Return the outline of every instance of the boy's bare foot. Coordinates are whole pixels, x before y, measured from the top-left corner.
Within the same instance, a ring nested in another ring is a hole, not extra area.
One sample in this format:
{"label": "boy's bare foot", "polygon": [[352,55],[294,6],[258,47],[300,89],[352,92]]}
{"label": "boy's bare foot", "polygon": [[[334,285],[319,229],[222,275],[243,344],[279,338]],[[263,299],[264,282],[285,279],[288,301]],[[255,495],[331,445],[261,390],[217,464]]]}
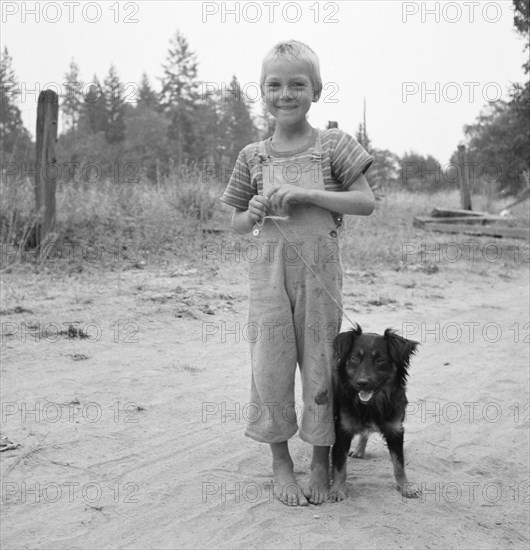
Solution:
{"label": "boy's bare foot", "polygon": [[286,441],[285,443],[271,444],[273,456],[274,490],[275,496],[284,504],[290,506],[308,506],[308,502],[301,488],[296,481],[293,469],[293,463],[288,450]]}
{"label": "boy's bare foot", "polygon": [[309,484],[309,490],[307,496],[310,503],[317,505],[327,501],[329,493],[329,476],[328,467],[325,468],[321,465],[315,465],[311,467],[311,472]]}
{"label": "boy's bare foot", "polygon": [[292,462],[282,461],[284,462],[275,462],[273,465],[274,479],[274,494],[281,502],[289,506],[307,506],[308,502],[296,480],[294,475]]}
{"label": "boy's bare foot", "polygon": [[311,465],[311,472],[308,490],[306,494],[310,503],[317,505],[321,504],[328,499],[329,491],[329,447],[313,446],[313,457]]}

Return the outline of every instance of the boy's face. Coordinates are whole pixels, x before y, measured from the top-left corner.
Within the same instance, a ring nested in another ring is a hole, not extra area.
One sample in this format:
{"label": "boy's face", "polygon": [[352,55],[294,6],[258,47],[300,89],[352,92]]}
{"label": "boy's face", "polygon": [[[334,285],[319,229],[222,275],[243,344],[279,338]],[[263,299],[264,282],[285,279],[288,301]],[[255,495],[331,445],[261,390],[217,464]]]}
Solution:
{"label": "boy's face", "polygon": [[313,87],[307,64],[297,61],[276,60],[269,62],[266,66],[265,80],[263,86],[263,98],[268,110],[278,123],[287,126],[293,126],[304,120],[314,98]]}

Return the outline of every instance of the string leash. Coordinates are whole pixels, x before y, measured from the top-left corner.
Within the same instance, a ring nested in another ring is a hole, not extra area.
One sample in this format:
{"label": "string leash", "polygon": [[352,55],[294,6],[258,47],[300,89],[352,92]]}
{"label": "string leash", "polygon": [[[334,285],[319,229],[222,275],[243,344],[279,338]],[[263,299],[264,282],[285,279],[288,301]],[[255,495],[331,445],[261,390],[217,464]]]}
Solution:
{"label": "string leash", "polygon": [[[322,280],[305,259],[302,251],[299,255],[301,259],[306,266],[319,283],[322,288],[339,309],[342,314],[354,328],[355,324],[349,317],[344,310],[342,306],[335,298],[326,287]],[[293,225],[289,221],[288,216],[284,217],[280,216],[265,216],[260,223],[256,225],[263,226],[265,218],[271,219],[288,244],[294,247],[294,243],[289,238],[282,229],[277,220],[281,220],[286,222],[295,235],[297,239],[300,239]]]}

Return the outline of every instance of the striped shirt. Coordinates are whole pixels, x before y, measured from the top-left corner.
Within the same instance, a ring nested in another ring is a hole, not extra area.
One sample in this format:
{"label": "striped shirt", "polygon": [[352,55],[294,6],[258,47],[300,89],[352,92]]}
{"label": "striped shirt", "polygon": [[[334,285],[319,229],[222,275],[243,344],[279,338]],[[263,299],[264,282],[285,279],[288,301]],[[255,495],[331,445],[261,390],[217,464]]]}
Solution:
{"label": "striped shirt", "polygon": [[[374,160],[359,143],[355,138],[337,128],[321,131],[322,157],[322,168],[325,190],[332,191],[347,191],[360,175],[366,172]],[[239,154],[234,169],[226,189],[219,200],[240,210],[247,210],[249,202],[254,195],[262,194],[262,185],[259,167],[260,160],[258,141],[245,147]],[[272,157],[286,159],[293,158],[293,162],[304,162],[309,160],[311,156],[311,150],[316,140],[316,129],[309,142],[301,148],[287,152],[279,152],[275,151],[270,140],[267,141],[267,148]]]}

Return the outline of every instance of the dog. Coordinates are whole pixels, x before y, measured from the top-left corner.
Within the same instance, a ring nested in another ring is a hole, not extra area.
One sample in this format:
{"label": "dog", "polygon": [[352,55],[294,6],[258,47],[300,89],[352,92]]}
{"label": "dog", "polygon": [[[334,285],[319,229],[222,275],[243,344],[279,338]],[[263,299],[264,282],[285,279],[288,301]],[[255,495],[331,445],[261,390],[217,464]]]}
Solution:
{"label": "dog", "polygon": [[[404,430],[403,423],[408,402],[405,391],[410,358],[416,351],[419,344],[398,335],[391,329],[387,329],[383,335],[372,333],[363,333],[360,326],[356,325],[350,331],[339,334],[334,341],[334,346],[337,362],[334,374],[334,406],[336,441],[332,449],[332,475],[333,481],[330,490],[329,500],[337,502],[346,499],[347,456],[363,458],[370,431],[379,431],[386,441],[390,454],[398,490],[407,498],[417,498],[421,493],[414,484],[409,483],[405,472],[403,450]],[[361,435],[355,451],[349,453],[352,440],[355,435]]]}

